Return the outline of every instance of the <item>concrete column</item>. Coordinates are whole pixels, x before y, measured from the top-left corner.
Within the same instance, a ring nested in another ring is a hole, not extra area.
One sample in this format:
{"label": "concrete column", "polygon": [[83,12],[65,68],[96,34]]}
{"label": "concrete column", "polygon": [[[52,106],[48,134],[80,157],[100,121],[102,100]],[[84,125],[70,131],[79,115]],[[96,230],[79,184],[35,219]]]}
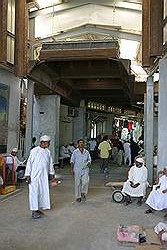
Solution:
{"label": "concrete column", "polygon": [[148,169],[148,176],[149,182],[152,186],[153,182],[153,108],[154,94],[153,96],[154,86],[153,77],[151,76],[150,75],[147,79],[147,89],[146,104],[147,108],[146,113],[146,165]]}
{"label": "concrete column", "polygon": [[108,135],[111,135],[112,133],[112,128],[114,116],[113,114],[107,114],[107,118],[106,125],[105,133]]}
{"label": "concrete column", "polygon": [[159,85],[159,103],[158,122],[158,171],[166,166],[167,166],[167,144],[166,146],[167,138],[167,59],[165,58],[161,60],[160,59],[159,68],[160,72]]}
{"label": "concrete column", "polygon": [[79,110],[78,117],[74,117],[73,124],[73,137],[74,141],[76,141],[81,138],[83,138],[84,139],[86,135],[86,109],[84,104],[82,100],[80,107],[78,110]]}
{"label": "concrete column", "polygon": [[155,113],[154,115],[153,126],[153,145],[156,146],[158,145],[158,117]]}
{"label": "concrete column", "polygon": [[33,107],[34,85],[34,81],[33,83],[30,79],[28,82],[27,91],[27,112],[26,127],[25,144],[25,156],[28,157],[30,150],[30,149],[32,145],[33,129]]}
{"label": "concrete column", "polygon": [[146,93],[144,95],[144,152],[146,155],[146,142],[147,140],[146,141],[147,135],[146,137],[147,129],[147,106]]}
{"label": "concrete column", "polygon": [[54,157],[53,155],[54,159],[53,157],[55,163],[58,163],[59,155],[59,132],[60,126],[59,128],[60,118],[60,96],[58,95],[56,96],[55,97],[55,102],[56,108],[55,117],[56,115],[55,119],[56,117],[55,124],[55,129],[54,144],[54,149],[53,147],[54,153]]}
{"label": "concrete column", "polygon": [[38,141],[40,136],[46,134],[50,136],[51,137],[51,141],[50,148],[52,155],[54,163],[58,163],[59,151],[59,130],[60,110],[60,96],[58,95],[52,95],[46,96],[48,95],[44,96],[40,96],[40,97],[35,99],[34,107],[33,120],[34,120],[33,127],[33,136],[37,137]]}

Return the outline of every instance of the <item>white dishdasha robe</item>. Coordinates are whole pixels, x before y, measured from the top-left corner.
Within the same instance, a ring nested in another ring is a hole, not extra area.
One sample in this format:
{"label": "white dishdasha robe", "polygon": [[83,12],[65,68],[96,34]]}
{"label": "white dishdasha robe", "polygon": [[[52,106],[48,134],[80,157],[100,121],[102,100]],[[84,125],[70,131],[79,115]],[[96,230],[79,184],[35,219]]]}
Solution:
{"label": "white dishdasha robe", "polygon": [[154,189],[152,190],[149,195],[146,201],[147,206],[148,205],[155,210],[160,210],[167,209],[167,193],[163,193],[162,191],[167,189],[167,176],[165,175],[164,175],[160,177],[159,182],[157,186],[160,186],[160,188],[156,189],[158,190]]}
{"label": "white dishdasha robe", "polygon": [[82,153],[78,148],[73,151],[70,162],[73,163],[74,167],[75,181],[75,196],[76,198],[80,198],[81,197],[81,193],[83,193],[86,195],[88,191],[89,179],[89,167],[86,165],[91,163],[91,157],[89,152],[85,149],[84,149]]}
{"label": "white dishdasha robe", "polygon": [[[148,186],[147,178],[148,176],[147,169],[143,164],[143,166],[139,168],[135,165],[131,167],[128,174],[128,180],[124,183],[122,191],[122,192],[125,196],[126,194],[133,197],[141,197],[145,196],[147,186]],[[131,187],[130,182],[131,180],[134,184],[139,183],[141,184],[139,186],[135,188]]]}
{"label": "white dishdasha robe", "polygon": [[50,203],[49,186],[49,182],[48,178],[49,174],[54,175],[55,173],[53,166],[52,158],[50,152],[50,150],[46,148],[45,149],[39,146],[37,146],[30,151],[30,155],[28,159],[26,167],[25,176],[29,176],[31,177],[31,181],[29,185],[29,200],[30,210],[35,211],[41,209],[50,209]]}

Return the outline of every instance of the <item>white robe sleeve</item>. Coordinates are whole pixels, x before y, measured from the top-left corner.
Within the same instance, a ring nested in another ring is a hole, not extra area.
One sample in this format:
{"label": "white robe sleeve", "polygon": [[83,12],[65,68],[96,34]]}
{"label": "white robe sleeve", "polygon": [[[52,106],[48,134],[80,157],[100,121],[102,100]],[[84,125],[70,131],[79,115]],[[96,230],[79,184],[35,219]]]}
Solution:
{"label": "white robe sleeve", "polygon": [[16,155],[14,158],[14,164],[17,170],[17,167],[23,164],[23,162],[19,161],[19,160]]}
{"label": "white robe sleeve", "polygon": [[31,176],[32,165],[33,163],[34,156],[32,152],[33,151],[30,151],[30,155],[27,161],[25,173],[25,176]]}
{"label": "white robe sleeve", "polygon": [[141,182],[143,183],[147,182],[148,176],[148,171],[146,167],[143,172],[143,177]]}
{"label": "white robe sleeve", "polygon": [[91,165],[91,157],[89,151],[88,154],[88,158],[87,163],[90,163]]}
{"label": "white robe sleeve", "polygon": [[128,180],[133,182],[134,181],[133,176],[133,167],[131,167],[128,174]]}
{"label": "white robe sleeve", "polygon": [[74,165],[75,159],[74,161],[75,157],[75,150],[72,154],[70,161],[70,163],[73,163]]}
{"label": "white robe sleeve", "polygon": [[53,162],[51,154],[50,155],[50,160],[49,173],[51,175],[55,175],[55,171],[53,166]]}

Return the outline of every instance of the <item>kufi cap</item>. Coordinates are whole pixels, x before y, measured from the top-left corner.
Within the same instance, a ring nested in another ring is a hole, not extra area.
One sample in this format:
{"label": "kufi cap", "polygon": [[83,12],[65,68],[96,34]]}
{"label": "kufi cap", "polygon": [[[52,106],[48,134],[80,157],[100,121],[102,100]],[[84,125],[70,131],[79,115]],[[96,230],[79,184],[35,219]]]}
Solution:
{"label": "kufi cap", "polygon": [[136,161],[140,163],[144,163],[144,159],[140,157],[135,159],[137,160]]}
{"label": "kufi cap", "polygon": [[40,137],[40,142],[45,141],[47,142],[51,140],[50,136],[46,135],[44,135]]}
{"label": "kufi cap", "polygon": [[17,152],[19,150],[17,148],[13,148],[12,151],[13,152]]}

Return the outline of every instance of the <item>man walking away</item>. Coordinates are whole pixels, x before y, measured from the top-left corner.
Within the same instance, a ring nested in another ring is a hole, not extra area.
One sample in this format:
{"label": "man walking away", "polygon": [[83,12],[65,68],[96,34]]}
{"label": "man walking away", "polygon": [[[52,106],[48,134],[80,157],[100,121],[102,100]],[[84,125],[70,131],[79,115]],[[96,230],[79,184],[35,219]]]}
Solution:
{"label": "man walking away", "polygon": [[88,190],[89,180],[89,169],[91,162],[91,158],[89,152],[84,147],[84,143],[83,139],[79,139],[77,143],[78,143],[78,148],[73,151],[70,162],[71,164],[71,170],[74,175],[75,181],[75,197],[77,202],[85,201]]}
{"label": "man walking away", "polygon": [[32,212],[32,218],[36,219],[41,217],[42,212],[40,211],[43,210],[50,209],[50,205],[49,184],[49,174],[52,179],[56,171],[54,171],[52,159],[50,151],[48,148],[50,144],[50,137],[46,135],[43,136],[41,136],[40,141],[40,145],[34,148],[30,151],[30,155],[27,162],[26,169],[25,173],[26,181],[29,185],[29,203],[30,209]]}
{"label": "man walking away", "polygon": [[111,148],[111,147],[108,141],[107,140],[107,136],[104,136],[102,141],[99,145],[98,148],[100,152],[101,164],[100,169],[101,167],[101,172],[104,173],[105,173],[106,169],[108,169],[108,159],[110,154]]}

